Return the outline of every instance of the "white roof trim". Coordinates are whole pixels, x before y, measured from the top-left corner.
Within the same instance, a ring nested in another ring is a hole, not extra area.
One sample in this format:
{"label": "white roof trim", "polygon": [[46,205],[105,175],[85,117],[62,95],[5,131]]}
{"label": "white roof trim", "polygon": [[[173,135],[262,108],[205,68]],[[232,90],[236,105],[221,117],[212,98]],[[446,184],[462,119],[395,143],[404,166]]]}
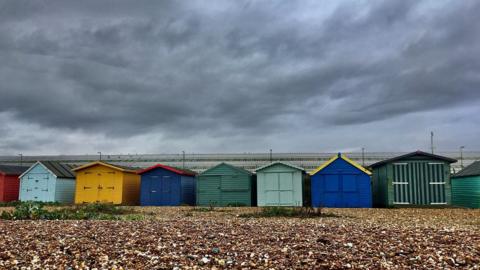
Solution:
{"label": "white roof trim", "polygon": [[285,166],[297,169],[303,171],[305,171],[305,169],[294,165],[289,163],[287,163],[280,161],[275,161],[271,163],[260,167],[254,170],[256,172],[258,171],[274,165],[279,164],[285,165]]}
{"label": "white roof trim", "polygon": [[19,176],[19,179],[23,177],[26,174],[32,170],[35,166],[39,164],[47,171],[53,175],[58,178],[58,176],[46,167],[41,161],[37,161],[37,162],[30,166],[24,173]]}

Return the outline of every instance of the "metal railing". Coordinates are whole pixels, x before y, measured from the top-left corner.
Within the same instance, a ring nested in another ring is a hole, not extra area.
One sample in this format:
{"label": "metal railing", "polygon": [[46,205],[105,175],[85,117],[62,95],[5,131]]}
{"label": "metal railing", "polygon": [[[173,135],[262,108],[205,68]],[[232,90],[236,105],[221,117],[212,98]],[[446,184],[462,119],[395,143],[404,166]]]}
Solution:
{"label": "metal railing", "polygon": [[[226,162],[239,167],[252,171],[261,166],[270,163],[270,153],[214,153],[210,154],[200,153],[185,153],[185,155],[180,154],[140,154],[114,155],[102,154],[102,161],[128,166],[141,167],[147,167],[159,163],[177,167],[182,167],[185,163],[185,168],[201,172],[222,162]],[[21,161],[18,156],[0,156],[0,164],[17,164],[30,165],[39,160],[59,161],[65,163],[79,165],[98,160],[98,155],[67,155],[23,156]],[[273,161],[284,161],[305,168],[307,171],[312,170],[335,155],[337,153],[273,153],[271,157]],[[363,158],[366,166],[387,159],[404,154],[406,152],[367,152]],[[463,152],[463,165],[467,166],[476,160],[480,160],[480,151]],[[350,153],[345,153],[348,157],[362,165],[362,152],[352,152]],[[437,154],[453,158],[460,160],[460,152],[438,152]],[[461,169],[460,161],[452,165],[452,171],[457,172]]]}

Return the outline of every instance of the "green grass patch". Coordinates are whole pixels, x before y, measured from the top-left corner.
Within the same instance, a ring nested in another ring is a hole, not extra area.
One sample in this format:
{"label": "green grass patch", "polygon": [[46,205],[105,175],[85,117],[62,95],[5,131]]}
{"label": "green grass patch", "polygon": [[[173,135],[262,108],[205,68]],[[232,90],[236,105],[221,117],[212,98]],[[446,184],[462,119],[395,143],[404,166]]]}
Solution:
{"label": "green grass patch", "polygon": [[16,205],[14,211],[3,211],[0,215],[0,219],[11,220],[140,220],[144,218],[144,215],[134,214],[130,209],[123,209],[111,204],[86,204],[69,207],[48,210],[44,208],[45,204],[36,202],[23,202]]}
{"label": "green grass patch", "polygon": [[[24,203],[26,202],[18,201],[11,201],[9,202],[0,202],[0,207],[15,207]],[[61,206],[63,205],[59,202],[35,202],[44,206]]]}
{"label": "green grass patch", "polygon": [[239,217],[250,218],[259,218],[280,217],[303,218],[330,217],[341,217],[337,215],[332,213],[323,213],[321,208],[316,208],[316,209],[309,207],[262,207],[259,212],[245,213],[240,214]]}

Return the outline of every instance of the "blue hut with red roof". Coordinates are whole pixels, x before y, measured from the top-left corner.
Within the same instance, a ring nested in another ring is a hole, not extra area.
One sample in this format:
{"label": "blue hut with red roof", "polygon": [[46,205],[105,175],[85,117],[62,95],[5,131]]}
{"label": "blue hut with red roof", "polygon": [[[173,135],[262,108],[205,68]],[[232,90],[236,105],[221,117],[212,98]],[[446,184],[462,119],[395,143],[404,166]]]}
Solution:
{"label": "blue hut with red roof", "polygon": [[195,201],[195,179],[196,173],[188,170],[182,169],[160,164],[158,164],[138,172],[141,176],[140,201],[140,205],[145,206],[169,206],[190,205],[194,205]]}

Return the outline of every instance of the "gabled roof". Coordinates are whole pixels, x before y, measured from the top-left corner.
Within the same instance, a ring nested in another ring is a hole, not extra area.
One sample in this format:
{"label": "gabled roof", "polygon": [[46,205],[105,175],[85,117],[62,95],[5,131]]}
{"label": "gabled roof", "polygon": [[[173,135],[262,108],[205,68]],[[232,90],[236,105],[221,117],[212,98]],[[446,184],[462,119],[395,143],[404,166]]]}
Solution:
{"label": "gabled roof", "polygon": [[167,170],[180,175],[189,176],[194,176],[197,174],[194,172],[189,170],[183,169],[178,168],[165,165],[161,164],[157,164],[155,165],[150,167],[139,171],[136,173],[141,174],[142,174],[147,172],[158,168]]}
{"label": "gabled roof", "polygon": [[55,175],[58,177],[63,178],[75,178],[75,174],[72,170],[74,166],[72,165],[57,162],[53,161],[41,161],[40,163],[43,165]]}
{"label": "gabled roof", "polygon": [[7,175],[20,175],[30,168],[27,166],[7,165],[0,165],[0,174]]}
{"label": "gabled roof", "polygon": [[480,161],[475,161],[475,162],[466,167],[462,170],[456,174],[455,173],[454,177],[458,177],[475,176],[480,176]]}
{"label": "gabled roof", "polygon": [[451,158],[433,154],[428,153],[421,151],[416,151],[410,153],[392,158],[375,163],[369,166],[373,168],[380,166],[384,164],[402,160],[408,158],[416,156],[422,156],[433,159],[441,160],[445,161],[449,163],[453,163],[457,162],[457,160]]}
{"label": "gabled roof", "polygon": [[338,159],[342,159],[343,160],[360,170],[369,175],[371,175],[371,172],[363,167],[359,164],[340,153],[337,153],[339,154],[334,156],[326,162],[321,165],[314,170],[309,173],[311,175],[313,175],[322,170],[332,163],[333,162]]}
{"label": "gabled roof", "polygon": [[139,169],[139,168],[130,167],[126,166],[117,165],[108,163],[101,161],[97,161],[93,162],[74,168],[73,171],[79,171],[96,165],[100,165],[108,167],[114,169],[124,172],[136,173]]}
{"label": "gabled roof", "polygon": [[256,172],[267,168],[275,165],[279,164],[296,169],[303,171],[305,171],[305,169],[294,165],[292,164],[287,163],[279,161],[277,161],[260,167],[255,170]]}
{"label": "gabled roof", "polygon": [[60,178],[75,178],[75,174],[72,169],[75,166],[68,164],[66,164],[54,161],[38,161],[30,167],[18,177],[22,177],[26,174],[33,168],[37,165],[39,164],[45,168],[47,170],[56,176]]}
{"label": "gabled roof", "polygon": [[241,173],[247,174],[249,175],[253,175],[253,173],[247,170],[240,167],[237,167],[233,165],[223,162],[222,162],[202,172],[201,174],[204,174],[220,166],[226,166]]}

